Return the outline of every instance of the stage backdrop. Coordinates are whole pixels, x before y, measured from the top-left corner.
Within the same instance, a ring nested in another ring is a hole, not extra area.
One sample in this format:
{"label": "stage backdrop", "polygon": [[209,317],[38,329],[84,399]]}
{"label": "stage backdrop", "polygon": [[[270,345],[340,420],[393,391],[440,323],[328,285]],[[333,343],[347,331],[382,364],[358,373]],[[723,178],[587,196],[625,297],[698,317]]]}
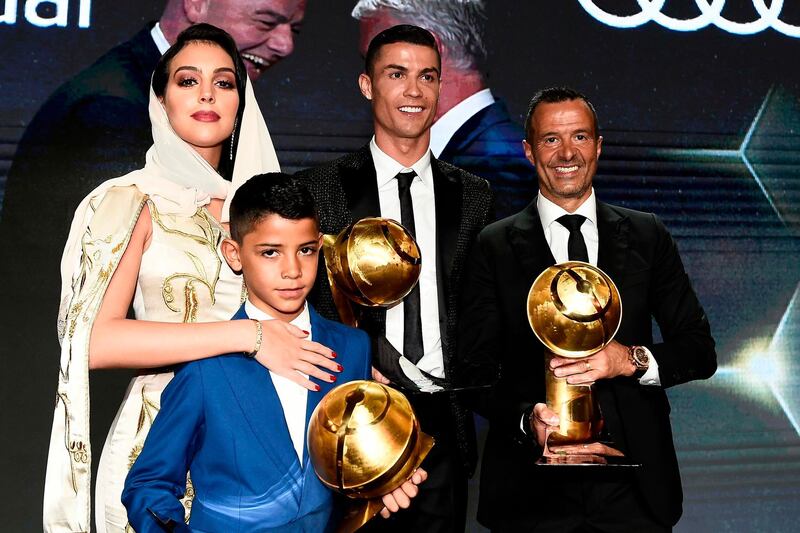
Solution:
{"label": "stage backdrop", "polygon": [[[684,515],[676,531],[795,531],[800,517],[800,256],[800,74],[800,3],[776,0],[728,2],[717,0],[561,0],[557,2],[508,1],[487,2],[487,85],[506,102],[513,117],[521,123],[529,97],[540,87],[565,84],[586,92],[595,102],[605,140],[596,185],[597,195],[605,201],[659,214],[678,242],[684,262],[709,317],[717,344],[719,370],[712,379],[670,389],[674,430],[685,490]],[[358,53],[358,25],[350,16],[351,3],[311,1],[293,55],[267,72],[255,86],[285,170],[292,171],[324,162],[363,145],[370,133],[369,109],[355,85],[362,61]],[[160,15],[160,7],[121,2],[0,0],[0,198],[19,137],[49,93],[114,45],[124,41]],[[0,410],[3,531],[39,531],[44,466],[59,354],[35,352],[39,339],[31,339],[32,353],[10,353],[0,338],[3,374]],[[96,457],[128,375],[94,373],[101,386],[92,389]],[[34,303],[26,320],[49,322],[55,340],[55,302]],[[2,323],[18,315],[20,302],[2,301]],[[27,279],[2,279],[2,284],[26,284]]]}

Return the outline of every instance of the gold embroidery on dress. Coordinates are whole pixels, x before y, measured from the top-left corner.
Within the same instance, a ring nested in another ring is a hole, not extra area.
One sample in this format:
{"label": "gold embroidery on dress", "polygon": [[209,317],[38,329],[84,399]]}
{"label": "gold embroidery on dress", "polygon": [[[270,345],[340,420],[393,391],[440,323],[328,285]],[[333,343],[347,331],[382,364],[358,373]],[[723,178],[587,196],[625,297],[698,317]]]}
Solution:
{"label": "gold embroidery on dress", "polygon": [[[73,490],[77,495],[78,487],[74,463],[79,460],[84,463],[88,462],[88,451],[84,443],[80,441],[70,441],[70,432],[69,407],[68,409],[69,401],[66,393],[59,392],[56,396],[56,408],[59,401],[63,403],[64,407],[65,421],[65,430],[64,434],[65,442],[65,447],[68,451],[71,459],[70,463],[71,469],[71,482]],[[76,449],[80,449],[82,453],[78,455],[74,454]]]}
{"label": "gold embroidery on dress", "polygon": [[[146,393],[146,385],[142,385],[141,392],[142,406],[138,417],[136,434],[135,438],[139,440],[139,443],[135,444],[129,453],[128,462],[128,470],[131,469],[138,458],[143,448],[143,436],[147,435],[161,407],[148,397]],[[192,502],[195,494],[189,473],[187,472],[186,488],[184,497],[180,500],[185,510],[185,522],[188,523],[191,511]],[[134,531],[128,522],[125,531]]]}
{"label": "gold embroidery on dress", "polygon": [[222,267],[222,261],[216,249],[224,236],[224,231],[216,221],[205,208],[198,209],[191,219],[202,234],[194,234],[168,227],[165,220],[152,202],[149,202],[152,218],[155,223],[166,233],[183,237],[202,245],[214,267],[214,272],[207,272],[204,261],[195,254],[189,251],[183,251],[194,267],[195,273],[179,272],[165,278],[162,287],[162,297],[167,308],[174,312],[182,312],[176,304],[176,299],[174,283],[180,280],[185,280],[183,291],[183,322],[196,322],[199,303],[197,292],[199,284],[207,289],[212,307],[215,303],[216,299],[215,289]]}
{"label": "gold embroidery on dress", "polygon": [[[99,238],[93,238],[91,225],[82,236],[80,266],[72,284],[72,296],[74,303],[68,307],[64,321],[66,328],[67,339],[69,355],[65,366],[59,365],[60,380],[59,389],[63,386],[66,388],[69,381],[73,350],[73,341],[79,320],[88,325],[96,316],[112,274],[116,269],[126,246],[130,239],[136,222],[145,204],[146,197],[144,197],[133,214],[132,221],[125,232],[118,241],[113,242],[114,234]],[[65,439],[64,444],[70,460],[71,485],[76,495],[79,493],[77,463],[88,465],[91,459],[90,442],[72,438],[70,419],[70,403],[66,392],[58,392],[56,402],[61,401],[64,407],[65,423],[64,433]],[[85,346],[81,348],[88,354],[88,337]],[[84,477],[84,483],[88,491],[88,481]],[[93,213],[97,209],[91,205]]]}
{"label": "gold embroidery on dress", "polygon": [[185,512],[185,523],[189,523],[193,501],[195,496],[195,491],[191,479],[190,473],[188,471],[187,473],[185,497],[180,500],[184,508]]}
{"label": "gold embroidery on dress", "polygon": [[[147,432],[152,425],[154,420],[160,409],[160,407],[146,396],[145,391],[146,386],[143,384],[141,391],[142,405],[137,423],[136,437],[139,437],[143,429],[147,428]],[[130,463],[129,468],[131,467],[136,458],[135,456]],[[138,453],[136,455],[138,458]]]}

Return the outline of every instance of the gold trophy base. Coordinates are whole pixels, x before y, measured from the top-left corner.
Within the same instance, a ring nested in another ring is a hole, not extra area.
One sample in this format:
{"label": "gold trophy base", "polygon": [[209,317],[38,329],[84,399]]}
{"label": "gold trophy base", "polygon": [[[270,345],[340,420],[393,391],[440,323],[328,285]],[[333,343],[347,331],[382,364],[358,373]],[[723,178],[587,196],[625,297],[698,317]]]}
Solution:
{"label": "gold trophy base", "polygon": [[604,423],[601,412],[590,385],[570,385],[565,378],[557,378],[550,367],[550,360],[556,355],[545,349],[545,378],[547,406],[559,416],[559,427],[547,433],[542,457],[536,463],[537,465],[558,466],[597,466],[615,464],[626,461],[624,457],[611,457],[590,453],[555,453],[550,451],[551,446],[587,445],[598,442]]}
{"label": "gold trophy base", "polygon": [[[384,508],[382,498],[372,498],[368,499],[353,499],[340,523],[336,529],[336,533],[353,533],[365,525],[379,513]],[[435,439],[427,434],[420,432],[417,454],[411,459],[415,462],[412,473],[417,470],[435,443]]]}

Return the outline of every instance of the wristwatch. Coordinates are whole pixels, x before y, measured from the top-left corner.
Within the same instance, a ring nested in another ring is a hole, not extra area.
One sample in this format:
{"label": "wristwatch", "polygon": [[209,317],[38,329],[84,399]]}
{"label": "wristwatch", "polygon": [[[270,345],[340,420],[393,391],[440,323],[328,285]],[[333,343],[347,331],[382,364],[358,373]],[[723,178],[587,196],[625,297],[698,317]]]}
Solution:
{"label": "wristwatch", "polygon": [[628,356],[630,363],[634,365],[635,369],[633,376],[635,378],[641,378],[649,368],[650,360],[648,350],[642,346],[630,346],[628,349]]}

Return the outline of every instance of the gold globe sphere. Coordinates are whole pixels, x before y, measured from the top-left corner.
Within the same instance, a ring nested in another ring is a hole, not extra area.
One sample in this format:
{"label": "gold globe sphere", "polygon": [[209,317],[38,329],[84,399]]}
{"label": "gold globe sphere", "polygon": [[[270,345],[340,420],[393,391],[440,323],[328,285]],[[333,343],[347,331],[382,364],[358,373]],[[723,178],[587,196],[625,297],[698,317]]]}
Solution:
{"label": "gold globe sphere", "polygon": [[433,445],[433,439],[422,432],[411,405],[403,394],[394,389],[375,382],[362,380],[345,383],[329,391],[316,407],[309,421],[307,437],[309,455],[316,474],[325,485],[351,498],[377,498],[395,489],[411,477]]}
{"label": "gold globe sphere", "polygon": [[419,277],[421,268],[421,252],[415,240],[403,226],[394,220],[374,217],[362,219],[350,225],[337,236],[326,235],[323,248],[326,263],[332,284],[352,301],[367,307],[391,306],[403,299],[414,287]]}
{"label": "gold globe sphere", "polygon": [[590,264],[577,261],[571,261],[549,267],[536,278],[529,292],[527,304],[528,320],[535,334],[544,345],[555,354],[563,357],[580,358],[588,356],[604,348],[613,338],[621,324],[622,309],[619,291],[611,279],[600,269]]}

